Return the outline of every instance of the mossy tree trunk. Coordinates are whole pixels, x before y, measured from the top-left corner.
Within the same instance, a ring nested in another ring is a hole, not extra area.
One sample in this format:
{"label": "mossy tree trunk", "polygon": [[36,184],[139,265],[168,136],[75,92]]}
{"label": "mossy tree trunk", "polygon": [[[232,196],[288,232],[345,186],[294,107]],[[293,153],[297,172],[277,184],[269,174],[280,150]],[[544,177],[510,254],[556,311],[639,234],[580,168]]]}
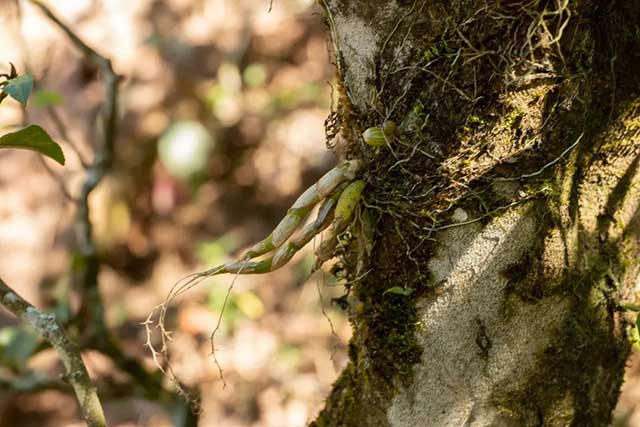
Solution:
{"label": "mossy tree trunk", "polygon": [[[342,98],[334,116],[346,156],[365,159],[365,211],[376,223],[372,251],[363,250],[356,233],[341,257],[352,280],[349,300],[354,333],[350,348],[350,360],[313,426],[607,426],[619,393],[636,313],[622,309],[634,300],[639,275],[640,223],[640,0],[480,0],[424,1],[322,0],[335,49]],[[380,126],[388,119],[399,126],[387,147],[371,148],[359,137],[367,127]],[[413,291],[409,296],[386,291],[396,286]]]}

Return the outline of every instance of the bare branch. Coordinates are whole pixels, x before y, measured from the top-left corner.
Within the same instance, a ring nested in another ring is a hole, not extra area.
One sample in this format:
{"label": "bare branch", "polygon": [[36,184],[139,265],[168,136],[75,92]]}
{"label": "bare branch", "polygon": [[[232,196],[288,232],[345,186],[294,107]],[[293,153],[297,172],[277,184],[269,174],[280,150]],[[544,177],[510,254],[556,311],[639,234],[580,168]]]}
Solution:
{"label": "bare branch", "polygon": [[30,304],[10,288],[4,281],[0,278],[0,303],[22,320],[30,325],[44,338],[51,343],[60,356],[66,371],[66,379],[72,386],[76,395],[85,420],[89,427],[106,427],[106,419],[95,387],[92,383],[81,356],[79,347],[66,336],[62,327],[57,321],[54,314],[43,313]]}
{"label": "bare branch", "polygon": [[40,9],[47,17],[63,31],[70,40],[93,64],[99,68],[103,79],[105,96],[102,107],[102,119],[101,142],[97,148],[93,161],[87,170],[85,179],[78,197],[78,209],[75,224],[75,228],[80,253],[84,260],[80,277],[82,288],[82,301],[79,315],[84,318],[82,323],[89,327],[91,336],[99,336],[106,332],[106,326],[104,322],[104,310],[98,287],[98,276],[100,267],[92,232],[92,225],[90,221],[88,201],[90,194],[99,184],[110,168],[113,159],[114,145],[117,133],[117,116],[118,86],[121,76],[115,73],[110,60],[101,55],[83,41],[42,2],[38,0],[28,0],[34,5]]}
{"label": "bare branch", "polygon": [[[114,155],[115,142],[118,130],[118,86],[122,77],[113,70],[111,61],[86,44],[72,29],[58,18],[45,4],[38,0],[28,0],[42,11],[44,15],[63,31],[70,40],[100,71],[104,87],[104,99],[102,107],[102,116],[100,138],[92,163],[87,167],[78,149],[74,148],[86,169],[86,176],[77,199],[77,212],[75,222],[75,232],[77,237],[82,267],[78,275],[82,294],[80,308],[76,317],[77,323],[83,333],[82,340],[88,347],[96,350],[111,358],[119,368],[128,373],[136,383],[142,387],[147,397],[160,400],[172,398],[172,394],[163,387],[161,376],[151,373],[136,359],[128,356],[124,353],[117,339],[106,326],[104,315],[104,305],[98,288],[98,277],[100,269],[100,261],[97,255],[95,242],[93,237],[88,200],[91,193],[110,170]],[[49,112],[61,135],[66,136],[64,125],[52,107]]]}

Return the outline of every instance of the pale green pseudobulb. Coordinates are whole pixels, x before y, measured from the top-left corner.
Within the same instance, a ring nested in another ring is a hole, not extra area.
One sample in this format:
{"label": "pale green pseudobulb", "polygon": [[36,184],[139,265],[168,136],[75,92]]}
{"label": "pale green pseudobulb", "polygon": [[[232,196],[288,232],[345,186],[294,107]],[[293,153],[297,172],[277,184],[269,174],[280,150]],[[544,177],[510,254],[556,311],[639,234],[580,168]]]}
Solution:
{"label": "pale green pseudobulb", "polygon": [[366,183],[361,180],[356,180],[348,185],[342,193],[337,203],[335,211],[335,216],[336,220],[343,224],[348,223],[351,219],[365,187]]}
{"label": "pale green pseudobulb", "polygon": [[362,135],[364,140],[367,144],[372,146],[377,147],[385,146],[387,142],[391,142],[396,131],[396,124],[392,121],[388,120],[383,123],[382,127],[372,127],[368,128],[364,131]]}
{"label": "pale green pseudobulb", "polygon": [[383,124],[382,128],[384,133],[387,138],[390,138],[395,134],[397,126],[396,126],[395,122],[394,122],[390,120],[386,120]]}

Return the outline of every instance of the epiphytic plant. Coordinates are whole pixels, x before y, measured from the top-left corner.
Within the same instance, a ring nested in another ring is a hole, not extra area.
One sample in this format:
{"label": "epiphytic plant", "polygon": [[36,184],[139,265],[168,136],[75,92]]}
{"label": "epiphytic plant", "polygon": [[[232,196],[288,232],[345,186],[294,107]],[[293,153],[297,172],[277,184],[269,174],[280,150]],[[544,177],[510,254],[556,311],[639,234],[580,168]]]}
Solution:
{"label": "epiphytic plant", "polygon": [[[316,260],[313,268],[314,272],[326,261],[330,259],[338,242],[338,236],[345,231],[354,219],[358,204],[366,183],[355,179],[361,167],[361,160],[350,160],[342,163],[323,175],[318,181],[303,192],[288,210],[284,217],[267,237],[254,245],[238,260],[186,276],[174,284],[166,299],[151,312],[144,323],[147,331],[147,344],[158,367],[174,381],[180,392],[185,393],[169,363],[165,369],[158,360],[159,355],[167,356],[170,334],[165,328],[167,309],[173,300],[208,278],[225,273],[240,274],[256,274],[272,272],[287,264],[294,254],[331,225],[328,236],[315,251]],[[153,344],[151,339],[154,328],[160,330],[161,346],[158,350]],[[318,203],[320,205],[315,219],[302,227],[300,226]],[[214,357],[213,337],[220,324],[221,314],[217,325],[210,337]],[[226,298],[222,308],[223,312],[227,302]],[[299,234],[292,235],[300,228]],[[262,256],[266,256],[259,260],[253,260]],[[233,285],[232,281],[229,292]]]}

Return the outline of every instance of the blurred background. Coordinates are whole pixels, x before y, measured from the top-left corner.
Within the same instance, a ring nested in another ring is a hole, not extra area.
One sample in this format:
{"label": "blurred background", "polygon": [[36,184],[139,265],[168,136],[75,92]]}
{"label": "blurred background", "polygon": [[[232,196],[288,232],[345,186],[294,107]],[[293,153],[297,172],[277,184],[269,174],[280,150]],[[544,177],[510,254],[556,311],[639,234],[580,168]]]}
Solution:
{"label": "blurred background", "polygon": [[[227,261],[269,233],[299,193],[338,161],[326,146],[324,122],[330,114],[334,69],[328,51],[328,37],[320,8],[314,0],[180,0],[67,0],[47,3],[87,43],[112,60],[115,71],[124,76],[120,94],[119,129],[111,171],[92,194],[88,203],[101,265],[99,278],[107,323],[120,340],[124,353],[154,371],[142,322],[166,296],[174,282],[185,275]],[[167,326],[174,331],[170,359],[178,377],[201,396],[200,426],[233,427],[301,427],[313,420],[347,358],[346,347],[351,333],[346,314],[330,301],[345,292],[333,276],[322,271],[310,276],[313,248],[305,248],[283,269],[267,275],[238,276],[216,337],[217,358],[225,374],[226,388],[210,353],[209,335],[214,329],[232,276],[222,276],[207,281],[172,303]],[[99,108],[105,96],[98,71],[41,12],[28,2],[0,1],[0,72],[8,72],[10,62],[35,76],[36,85],[27,109],[9,100],[0,105],[0,133],[25,123],[41,124],[63,147],[68,162],[64,168],[27,151],[2,150],[0,158],[0,277],[37,307],[55,312],[63,323],[80,305],[72,276],[79,259],[73,231],[77,196],[99,141]],[[74,396],[52,387],[32,387],[14,380],[41,374],[54,378],[62,372],[56,354],[4,310],[0,309],[0,427],[82,426]],[[85,351],[85,361],[102,394],[110,426],[173,426],[177,409],[132,387],[127,373],[98,351]],[[640,362],[634,355],[616,416],[615,426],[640,426]],[[125,391],[110,393],[123,383]]]}
{"label": "blurred background", "polygon": [[[99,282],[105,302],[107,323],[120,339],[127,354],[140,360],[150,371],[154,369],[141,322],[165,298],[173,283],[184,275],[231,260],[243,249],[267,235],[301,191],[334,165],[337,160],[325,146],[324,120],[329,116],[334,69],[328,54],[327,36],[320,8],[311,0],[275,0],[270,11],[269,0],[158,1],[150,0],[69,1],[47,3],[83,40],[113,62],[114,71],[124,76],[120,93],[120,124],[112,170],[90,197],[89,206],[101,263]],[[310,277],[312,247],[299,252],[287,266],[271,274],[238,277],[216,336],[217,357],[228,383],[225,389],[210,353],[209,335],[215,327],[231,275],[209,280],[177,300],[169,310],[168,327],[174,331],[171,361],[180,379],[201,392],[200,426],[304,426],[313,419],[346,359],[345,348],[351,333],[345,314],[329,302],[344,292],[327,273],[319,272]],[[79,306],[71,275],[76,254],[73,231],[76,204],[65,195],[76,196],[86,176],[82,163],[91,162],[98,141],[99,109],[105,95],[98,71],[41,12],[26,2],[1,1],[0,72],[7,72],[12,61],[20,73],[29,70],[37,82],[26,110],[8,99],[0,107],[0,128],[3,133],[24,122],[41,124],[62,146],[68,160],[64,168],[31,152],[6,149],[0,154],[0,277],[36,306],[56,312],[63,320]],[[53,390],[18,393],[7,387],[0,391],[0,426],[82,426],[73,395]],[[32,372],[61,373],[54,351],[40,348],[38,338],[0,308],[0,377]],[[130,395],[103,399],[111,426],[172,426],[171,409],[132,390]],[[83,354],[96,384],[124,381],[127,377],[103,354],[91,350]]]}

